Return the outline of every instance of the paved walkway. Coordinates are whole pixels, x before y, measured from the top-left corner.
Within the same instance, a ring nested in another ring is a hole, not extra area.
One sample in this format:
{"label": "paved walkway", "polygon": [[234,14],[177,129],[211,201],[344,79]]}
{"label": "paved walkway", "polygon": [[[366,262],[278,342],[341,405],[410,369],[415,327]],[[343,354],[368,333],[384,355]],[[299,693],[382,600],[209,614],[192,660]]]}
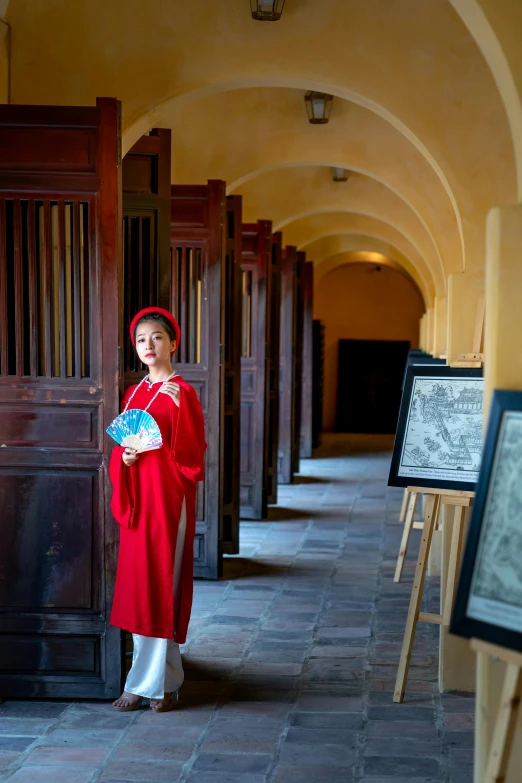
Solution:
{"label": "paved walkway", "polygon": [[[272,509],[268,522],[242,523],[241,556],[227,559],[224,579],[217,583],[197,582],[191,636],[184,650],[186,677],[179,711],[158,715],[145,708],[137,713],[118,714],[106,703],[8,702],[0,706],[0,783],[79,783],[137,781],[152,783],[316,783],[427,783],[433,781],[472,783],[473,699],[460,694],[439,695],[436,684],[437,629],[426,625],[418,634],[405,704],[392,704],[392,694],[411,584],[413,560],[408,561],[404,584],[394,585],[392,580],[401,529],[397,522],[402,491],[386,487],[391,441],[386,438],[351,439],[334,435],[322,446],[315,459],[302,462],[302,473],[293,487],[280,487],[279,506]],[[433,579],[425,595],[425,606],[436,610],[437,586]]]}

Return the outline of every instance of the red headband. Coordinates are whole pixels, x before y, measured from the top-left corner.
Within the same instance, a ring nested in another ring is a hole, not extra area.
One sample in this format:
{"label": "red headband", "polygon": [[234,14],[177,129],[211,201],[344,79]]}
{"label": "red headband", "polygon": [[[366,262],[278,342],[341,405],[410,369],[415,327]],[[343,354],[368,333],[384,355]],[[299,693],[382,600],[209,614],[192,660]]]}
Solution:
{"label": "red headband", "polygon": [[[179,345],[180,339],[180,330],[178,322],[170,312],[160,307],[149,307],[138,312],[133,319],[130,325],[130,337],[133,345],[135,348],[135,333],[138,323],[143,316],[151,314],[158,314],[164,316],[169,322],[173,328],[175,336],[176,346],[176,350]],[[174,351],[170,354],[173,355]]]}

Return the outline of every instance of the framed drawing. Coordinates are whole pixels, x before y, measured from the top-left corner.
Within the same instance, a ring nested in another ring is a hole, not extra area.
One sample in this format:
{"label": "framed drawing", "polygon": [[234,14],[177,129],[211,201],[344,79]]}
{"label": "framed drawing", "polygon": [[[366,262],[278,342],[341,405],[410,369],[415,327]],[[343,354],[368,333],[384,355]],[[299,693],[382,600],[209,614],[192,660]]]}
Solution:
{"label": "framed drawing", "polygon": [[473,508],[450,630],[457,635],[478,638],[522,653],[522,392],[508,391],[494,391],[475,501]]}
{"label": "framed drawing", "polygon": [[407,368],[388,484],[403,487],[412,485],[432,488],[474,491],[478,477],[482,448],[483,390],[482,368],[452,368],[448,366],[412,365]]}

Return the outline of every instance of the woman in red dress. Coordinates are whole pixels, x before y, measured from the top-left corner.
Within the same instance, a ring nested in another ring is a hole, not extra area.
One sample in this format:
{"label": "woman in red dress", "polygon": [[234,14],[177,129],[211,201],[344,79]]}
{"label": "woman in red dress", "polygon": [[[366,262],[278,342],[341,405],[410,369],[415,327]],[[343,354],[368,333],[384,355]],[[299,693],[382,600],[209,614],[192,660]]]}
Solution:
{"label": "woman in red dress", "polygon": [[196,513],[196,485],[203,477],[205,444],[203,414],[195,390],[172,370],[171,359],[179,343],[180,333],[176,319],[167,311],[160,308],[147,308],[136,315],[131,324],[130,336],[139,358],[148,368],[149,372],[142,382],[127,389],[122,400],[123,410],[135,408],[148,410],[160,428],[163,445],[159,449],[138,454],[130,448],[115,447],[111,456],[109,472],[113,487],[111,508],[120,528],[120,544],[111,624],[132,633],[134,645],[133,662],[122,695],[113,704],[118,711],[139,710],[143,697],[149,698],[151,706],[156,711],[170,710],[184,679],[179,645],[185,642],[192,604],[194,545]]}

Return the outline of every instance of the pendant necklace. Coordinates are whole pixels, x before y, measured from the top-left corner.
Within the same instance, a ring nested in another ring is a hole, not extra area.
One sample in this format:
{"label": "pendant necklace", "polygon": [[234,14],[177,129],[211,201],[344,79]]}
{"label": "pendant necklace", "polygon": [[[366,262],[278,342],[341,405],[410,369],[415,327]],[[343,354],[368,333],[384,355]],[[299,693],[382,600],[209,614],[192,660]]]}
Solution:
{"label": "pendant necklace", "polygon": [[[131,402],[137,392],[143,383],[146,381],[149,383],[149,390],[151,389],[153,384],[149,380],[149,374],[142,379],[142,380],[137,386],[129,398],[125,407],[124,412],[128,409]],[[154,401],[159,394],[162,387],[160,386],[158,390],[147,404],[143,411],[148,411]],[[177,374],[175,370],[168,378],[162,381],[158,381],[153,383],[165,383],[172,379]]]}

